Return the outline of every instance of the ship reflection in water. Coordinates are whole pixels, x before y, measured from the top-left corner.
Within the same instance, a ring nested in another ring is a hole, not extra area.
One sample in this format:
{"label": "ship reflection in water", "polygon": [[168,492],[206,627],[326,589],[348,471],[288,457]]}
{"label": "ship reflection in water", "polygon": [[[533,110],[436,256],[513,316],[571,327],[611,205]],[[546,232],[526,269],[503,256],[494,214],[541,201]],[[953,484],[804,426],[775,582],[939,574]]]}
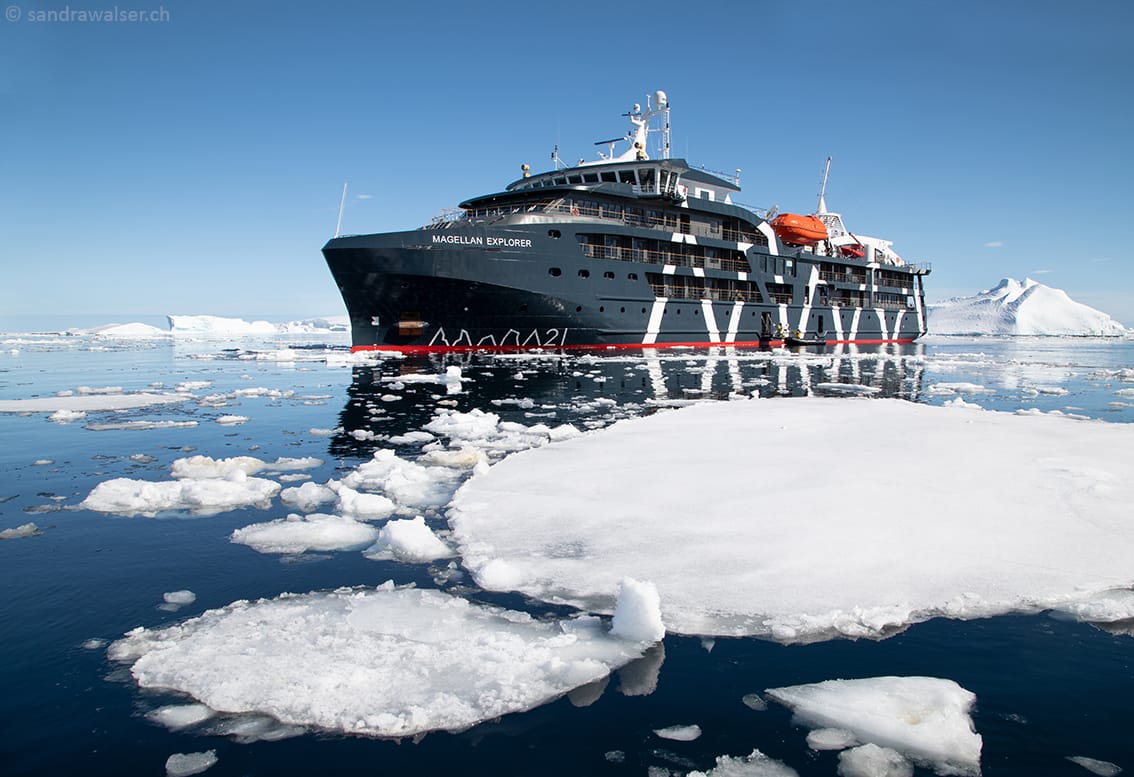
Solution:
{"label": "ship reflection in water", "polygon": [[[380,448],[405,446],[388,441],[422,429],[443,407],[464,413],[476,409],[497,414],[502,421],[553,426],[571,424],[581,429],[601,428],[612,422],[698,401],[766,397],[842,396],[893,397],[916,401],[922,399],[925,368],[924,345],[916,344],[844,345],[794,349],[754,349],[726,348],[575,352],[536,352],[524,354],[469,353],[391,358],[355,367],[346,405],[330,444],[330,454],[341,457],[367,457]],[[409,444],[405,451],[416,450],[419,445]]]}

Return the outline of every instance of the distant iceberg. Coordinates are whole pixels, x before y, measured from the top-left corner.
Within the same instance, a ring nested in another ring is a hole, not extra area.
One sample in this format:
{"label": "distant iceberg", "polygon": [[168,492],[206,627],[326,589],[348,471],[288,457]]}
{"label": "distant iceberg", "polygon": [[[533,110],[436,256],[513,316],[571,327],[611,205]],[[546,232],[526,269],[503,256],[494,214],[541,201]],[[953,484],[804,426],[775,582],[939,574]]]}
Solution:
{"label": "distant iceberg", "polygon": [[115,323],[88,328],[71,328],[66,330],[65,334],[73,336],[92,336],[98,338],[119,339],[141,339],[160,338],[169,336],[169,332],[158,327],[138,322],[121,324]]}
{"label": "distant iceberg", "polygon": [[928,306],[928,326],[930,334],[959,335],[981,334],[998,335],[1044,335],[1123,336],[1129,334],[1129,330],[1105,313],[1073,300],[1063,291],[1026,279],[1022,282],[1006,277],[995,287],[970,297],[961,297]]}
{"label": "distant iceberg", "polygon": [[349,332],[349,323],[346,316],[340,316],[300,320],[277,324],[262,320],[248,321],[238,318],[230,318],[207,315],[168,315],[169,327],[172,334],[217,335],[231,336],[239,335],[301,334],[323,332]]}

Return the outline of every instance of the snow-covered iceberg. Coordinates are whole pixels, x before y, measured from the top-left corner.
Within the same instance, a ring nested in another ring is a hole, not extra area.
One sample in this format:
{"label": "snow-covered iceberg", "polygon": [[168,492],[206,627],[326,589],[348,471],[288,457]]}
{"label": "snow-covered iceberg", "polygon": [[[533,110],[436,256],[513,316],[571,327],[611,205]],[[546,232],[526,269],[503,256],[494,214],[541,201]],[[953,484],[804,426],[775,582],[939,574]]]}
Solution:
{"label": "snow-covered iceberg", "polygon": [[346,316],[340,316],[308,319],[281,323],[273,323],[262,320],[249,321],[239,318],[223,317],[208,315],[168,315],[170,333],[176,334],[190,334],[202,336],[231,336],[254,335],[297,334],[325,332],[344,332],[349,330],[349,324]]}
{"label": "snow-covered iceberg", "polygon": [[1064,335],[1087,336],[1124,336],[1129,330],[1105,313],[1073,300],[1064,291],[1027,279],[1022,282],[1006,277],[997,286],[970,297],[955,298],[944,302],[928,305],[928,327],[931,334],[956,335]]}

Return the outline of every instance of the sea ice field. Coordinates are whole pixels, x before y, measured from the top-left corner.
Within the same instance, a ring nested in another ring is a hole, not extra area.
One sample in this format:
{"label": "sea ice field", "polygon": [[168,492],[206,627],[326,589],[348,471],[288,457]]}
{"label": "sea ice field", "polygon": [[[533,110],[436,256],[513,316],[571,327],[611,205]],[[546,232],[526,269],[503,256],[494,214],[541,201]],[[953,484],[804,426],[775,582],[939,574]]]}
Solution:
{"label": "sea ice field", "polygon": [[1134,480],[1134,339],[1064,337],[931,337],[911,346],[455,354],[431,357],[352,355],[342,328],[209,332],[206,317],[182,317],[180,333],[143,326],[0,335],[0,541],[3,774],[197,774],[752,775],[1113,775],[1134,767]]}

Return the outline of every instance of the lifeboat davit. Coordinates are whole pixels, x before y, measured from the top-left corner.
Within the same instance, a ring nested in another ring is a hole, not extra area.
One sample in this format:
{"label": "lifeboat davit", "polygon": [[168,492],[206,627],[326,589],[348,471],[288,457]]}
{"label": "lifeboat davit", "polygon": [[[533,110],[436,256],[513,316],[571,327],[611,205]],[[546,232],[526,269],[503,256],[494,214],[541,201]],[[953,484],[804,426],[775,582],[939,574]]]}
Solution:
{"label": "lifeboat davit", "polygon": [[811,245],[828,238],[828,231],[823,222],[815,216],[784,213],[772,220],[771,224],[772,228],[779,238],[785,242],[801,245]]}

